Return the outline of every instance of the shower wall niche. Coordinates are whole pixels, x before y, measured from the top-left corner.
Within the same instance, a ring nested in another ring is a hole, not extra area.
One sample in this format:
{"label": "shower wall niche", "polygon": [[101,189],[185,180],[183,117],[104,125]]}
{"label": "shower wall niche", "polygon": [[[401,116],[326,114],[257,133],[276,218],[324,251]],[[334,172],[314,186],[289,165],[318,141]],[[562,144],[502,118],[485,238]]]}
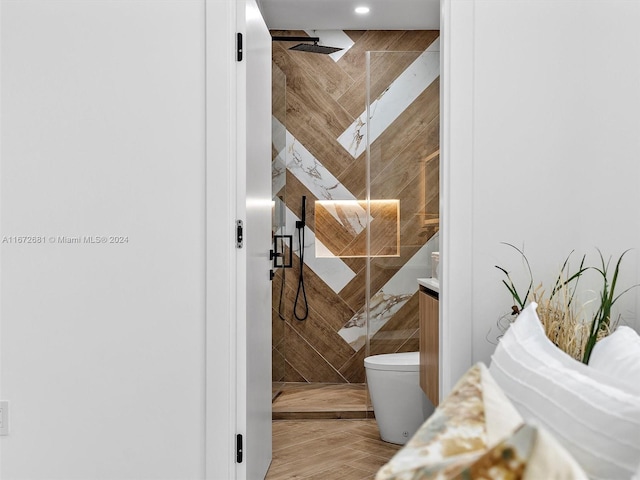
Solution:
{"label": "shower wall niche", "polygon": [[[439,52],[438,31],[332,31],[327,44],[339,43],[345,49],[329,56],[288,50],[295,43],[279,42],[273,44],[273,61],[286,79],[285,109],[274,107],[273,130],[286,137],[284,143],[274,141],[274,167],[274,178],[281,178],[274,190],[276,212],[281,197],[281,229],[291,235],[300,216],[301,196],[307,196],[306,237],[304,268],[305,285],[309,306],[309,317],[304,321],[295,320],[292,311],[298,284],[299,261],[295,237],[293,243],[293,269],[279,270],[273,284],[274,380],[290,382],[357,383],[365,382],[364,359],[369,354],[418,351],[418,302],[416,278],[429,276],[431,252],[437,250],[439,179]],[[272,31],[273,36],[315,35],[323,39],[323,32]],[[282,188],[286,183],[286,195],[277,194]]]}

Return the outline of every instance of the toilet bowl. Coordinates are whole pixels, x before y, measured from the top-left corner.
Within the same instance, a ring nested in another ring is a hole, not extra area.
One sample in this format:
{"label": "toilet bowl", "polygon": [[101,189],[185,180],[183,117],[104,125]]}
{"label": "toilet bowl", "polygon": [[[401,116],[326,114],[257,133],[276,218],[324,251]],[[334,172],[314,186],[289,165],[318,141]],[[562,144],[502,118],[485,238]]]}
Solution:
{"label": "toilet bowl", "polygon": [[419,380],[419,352],[385,354],[366,357],[364,361],[368,386],[376,420],[379,428],[381,439],[390,443],[404,445],[433,411],[434,407],[420,387]]}

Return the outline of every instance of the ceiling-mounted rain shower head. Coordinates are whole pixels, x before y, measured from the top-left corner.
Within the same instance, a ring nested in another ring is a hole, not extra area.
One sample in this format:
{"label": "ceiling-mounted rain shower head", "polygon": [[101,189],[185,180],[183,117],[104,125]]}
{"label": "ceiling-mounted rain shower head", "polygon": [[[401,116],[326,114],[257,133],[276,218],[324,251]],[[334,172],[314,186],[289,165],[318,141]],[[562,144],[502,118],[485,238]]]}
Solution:
{"label": "ceiling-mounted rain shower head", "polygon": [[301,43],[289,48],[291,50],[308,52],[312,53],[329,54],[342,50],[342,48],[318,45],[319,37],[288,36],[290,37],[282,36],[273,36],[271,41],[290,41],[313,42],[313,44],[305,43]]}
{"label": "ceiling-mounted rain shower head", "polygon": [[307,52],[325,54],[331,54],[341,50],[343,48],[324,46],[319,45],[315,42],[312,44],[306,44],[302,43],[297,45],[290,48],[290,50],[302,51]]}

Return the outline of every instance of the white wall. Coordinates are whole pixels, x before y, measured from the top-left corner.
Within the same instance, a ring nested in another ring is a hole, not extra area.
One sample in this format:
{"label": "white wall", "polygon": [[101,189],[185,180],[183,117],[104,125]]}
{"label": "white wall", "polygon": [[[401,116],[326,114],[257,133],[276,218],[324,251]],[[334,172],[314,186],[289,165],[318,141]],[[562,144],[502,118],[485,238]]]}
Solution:
{"label": "white wall", "polygon": [[[205,22],[204,1],[76,1],[24,0],[2,2],[2,136],[1,140],[2,236],[43,236],[41,244],[1,244],[1,398],[11,401],[11,434],[0,438],[0,479],[204,478],[205,462]],[[128,236],[127,244],[59,244],[57,236],[112,236]]]}
{"label": "white wall", "polygon": [[[443,0],[443,202],[442,258],[443,272],[442,314],[445,322],[445,360],[449,360],[443,386],[447,390],[472,361],[488,361],[494,346],[484,338],[511,303],[495,264],[500,264],[516,272],[522,271],[517,255],[499,242],[523,245],[539,282],[554,279],[566,254],[575,249],[577,254],[587,253],[591,263],[598,262],[596,247],[615,258],[626,248],[634,248],[625,261],[620,285],[631,286],[639,279],[640,222],[636,210],[640,202],[640,52],[640,3],[623,0],[594,0],[590,2],[530,0]],[[640,326],[636,319],[638,290],[621,299],[620,312],[631,325]]]}

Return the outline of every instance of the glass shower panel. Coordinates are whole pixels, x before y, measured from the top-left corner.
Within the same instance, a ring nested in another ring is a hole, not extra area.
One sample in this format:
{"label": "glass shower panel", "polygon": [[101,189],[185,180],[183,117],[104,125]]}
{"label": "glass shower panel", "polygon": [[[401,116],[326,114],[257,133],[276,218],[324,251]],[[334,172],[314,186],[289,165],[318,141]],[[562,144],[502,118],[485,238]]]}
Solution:
{"label": "glass shower panel", "polygon": [[[439,52],[431,47],[423,52],[367,52],[367,119],[365,132],[367,153],[367,211],[368,215],[366,295],[368,355],[419,350],[418,277],[430,277],[431,253],[438,250],[439,207]],[[390,225],[397,225],[398,248],[389,249],[389,239],[397,235],[389,235]],[[379,209],[380,204],[393,205],[394,212],[388,207],[384,212]],[[388,221],[394,213],[399,216],[397,223]]]}
{"label": "glass shower panel", "polygon": [[[286,234],[286,166],[285,162],[286,148],[286,76],[276,64],[272,62],[272,192],[273,200],[272,219],[272,241],[274,251],[285,253],[286,248],[281,237]],[[280,315],[285,278],[285,268],[275,268],[272,286],[272,380],[273,384],[272,393],[272,400],[280,393],[285,375],[285,351],[284,330],[285,324]]]}

